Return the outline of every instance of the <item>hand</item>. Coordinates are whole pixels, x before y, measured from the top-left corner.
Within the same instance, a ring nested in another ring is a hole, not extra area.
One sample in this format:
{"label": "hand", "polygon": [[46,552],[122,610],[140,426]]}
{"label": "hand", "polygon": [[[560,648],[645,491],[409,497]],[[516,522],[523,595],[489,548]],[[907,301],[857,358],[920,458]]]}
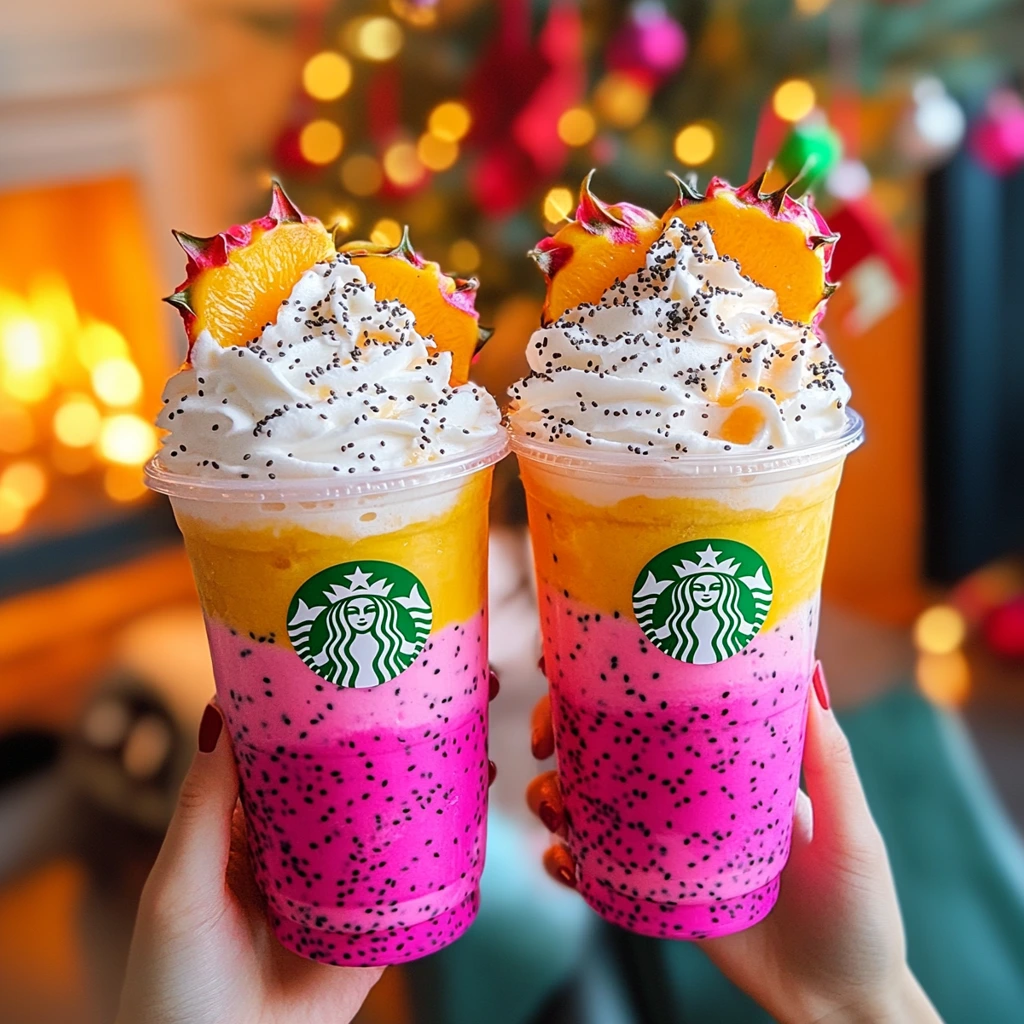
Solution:
{"label": "hand", "polygon": [[275,939],[265,918],[265,908],[249,866],[234,762],[219,710],[211,703],[206,709],[200,730],[199,750],[184,781],[177,806],[161,850],[142,894],[117,1024],[345,1024],[352,1019],[384,968],[344,968],[308,961],[284,949]]}
{"label": "hand", "polygon": [[[815,671],[815,699],[810,704],[803,767],[808,793],[798,793],[790,858],[782,874],[779,901],[766,919],[743,932],[698,943],[723,974],[783,1024],[928,1024],[941,1021],[907,966],[903,927],[885,846],[866,802],[847,741],[830,707],[821,666]],[[526,791],[529,804],[551,831],[564,835],[564,814],[555,771],[537,777]],[[547,757],[555,750],[548,697],[542,699],[534,711],[532,745],[536,757]],[[568,848],[559,842],[548,850],[543,861],[549,873],[564,884],[575,886],[576,866]]]}

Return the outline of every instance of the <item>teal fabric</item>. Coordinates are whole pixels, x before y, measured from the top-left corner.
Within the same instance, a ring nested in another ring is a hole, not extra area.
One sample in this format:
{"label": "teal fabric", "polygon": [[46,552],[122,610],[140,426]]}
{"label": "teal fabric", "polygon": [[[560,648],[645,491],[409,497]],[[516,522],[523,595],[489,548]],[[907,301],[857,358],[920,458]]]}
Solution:
{"label": "teal fabric", "polygon": [[[948,1024],[997,1024],[1024,1019],[1024,847],[1002,810],[958,720],[932,707],[907,688],[842,717],[873,811],[886,840],[904,914],[911,966]],[[684,944],[661,943],[674,1005],[672,1019],[721,1024],[760,1024],[771,1019],[721,977],[697,949]]]}

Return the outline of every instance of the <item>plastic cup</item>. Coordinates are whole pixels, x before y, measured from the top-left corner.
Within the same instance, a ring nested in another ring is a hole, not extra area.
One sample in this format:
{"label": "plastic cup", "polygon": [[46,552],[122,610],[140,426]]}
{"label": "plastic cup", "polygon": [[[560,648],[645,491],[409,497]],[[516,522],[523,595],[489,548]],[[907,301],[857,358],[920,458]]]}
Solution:
{"label": "plastic cup", "polygon": [[577,861],[577,886],[589,905],[608,921],[642,935],[695,940],[739,931],[766,917],[777,899],[779,875],[787,860],[802,755],[807,697],[814,664],[821,582],[834,499],[845,457],[862,439],[862,420],[851,412],[843,436],[804,448],[749,454],[698,455],[667,459],[573,449],[512,437],[526,491],[537,582],[545,667],[550,689],[559,780],[566,810],[567,842]]}
{"label": "plastic cup", "polygon": [[487,728],[488,679],[486,585],[488,504],[493,466],[507,450],[503,434],[469,455],[357,480],[285,480],[277,487],[191,478],[170,473],[155,460],[146,468],[149,487],[169,495],[190,559],[207,626],[219,705],[225,716],[238,766],[251,860],[276,935],[284,946],[307,958],[348,966],[404,963],[443,948],[461,935],[476,916],[484,857],[488,783]]}

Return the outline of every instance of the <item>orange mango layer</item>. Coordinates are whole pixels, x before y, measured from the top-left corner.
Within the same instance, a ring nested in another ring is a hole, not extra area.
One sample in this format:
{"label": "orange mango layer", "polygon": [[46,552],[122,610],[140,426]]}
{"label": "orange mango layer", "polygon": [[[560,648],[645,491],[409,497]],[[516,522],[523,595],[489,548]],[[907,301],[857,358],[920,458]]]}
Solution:
{"label": "orange mango layer", "polygon": [[486,599],[487,513],[492,474],[488,471],[473,476],[462,490],[455,505],[444,514],[391,533],[357,539],[327,535],[289,525],[281,529],[217,529],[204,520],[192,518],[178,505],[177,514],[205,614],[243,633],[275,637],[278,643],[288,644],[286,614],[294,592],[314,574],[333,565],[363,558],[396,562],[414,573],[424,583],[433,607],[433,633],[451,624],[465,622],[482,609]]}
{"label": "orange mango layer", "polygon": [[546,486],[524,460],[521,467],[528,498],[530,524],[538,581],[601,613],[632,616],[632,590],[638,573],[650,559],[668,547],[696,539],[732,539],[748,545],[763,555],[773,576],[774,598],[765,626],[769,627],[816,595],[821,583],[839,469],[827,472],[809,487],[805,482],[772,510],[736,509],[714,500],[700,498],[632,496],[610,506],[594,506]]}

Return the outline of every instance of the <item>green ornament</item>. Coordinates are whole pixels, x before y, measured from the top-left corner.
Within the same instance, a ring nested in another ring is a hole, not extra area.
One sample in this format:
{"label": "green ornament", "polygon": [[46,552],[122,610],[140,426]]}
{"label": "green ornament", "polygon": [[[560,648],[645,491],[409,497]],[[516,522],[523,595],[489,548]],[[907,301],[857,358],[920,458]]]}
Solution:
{"label": "green ornament", "polygon": [[776,157],[776,164],[787,178],[793,178],[805,168],[804,177],[800,183],[803,192],[813,188],[832,170],[841,159],[843,148],[841,138],[827,123],[806,123],[795,125],[786,137]]}

